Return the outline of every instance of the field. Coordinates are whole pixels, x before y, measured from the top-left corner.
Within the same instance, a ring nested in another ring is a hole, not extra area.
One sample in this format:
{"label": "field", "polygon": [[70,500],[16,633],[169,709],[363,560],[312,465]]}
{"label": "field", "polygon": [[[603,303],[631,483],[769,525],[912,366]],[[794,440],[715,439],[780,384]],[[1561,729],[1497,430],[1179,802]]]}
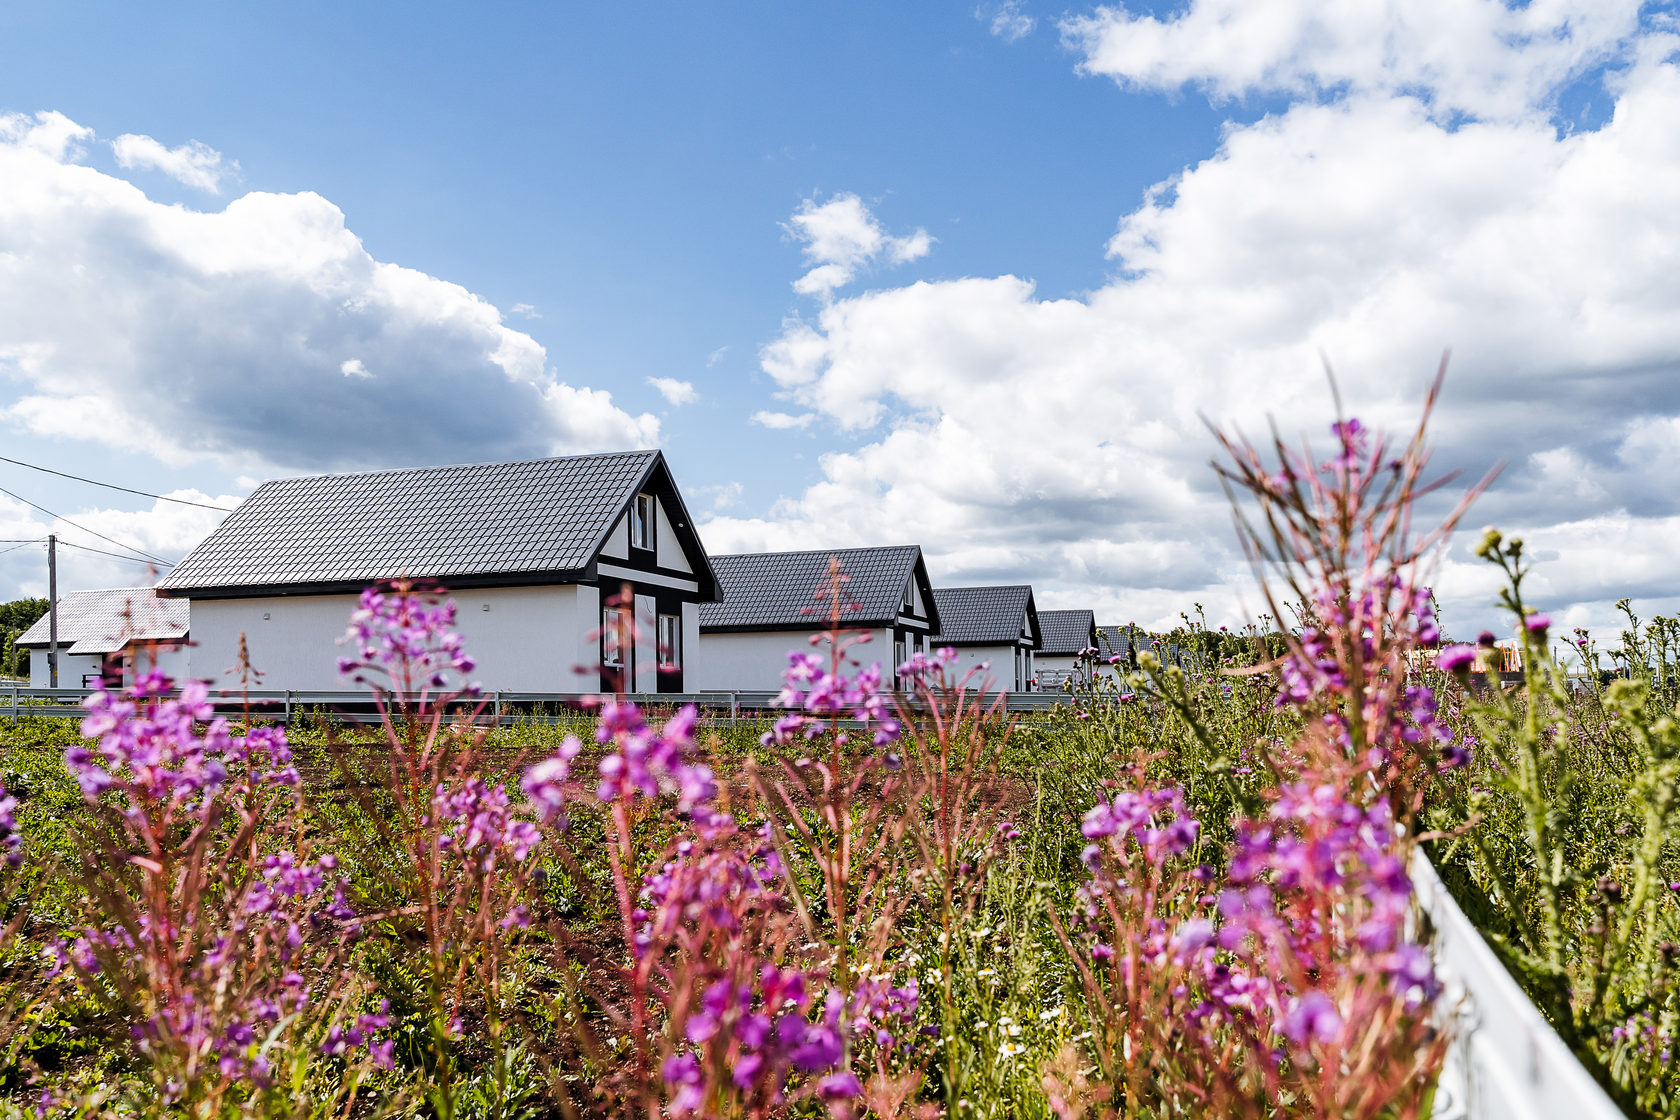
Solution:
{"label": "field", "polygon": [[1273,615],[1298,625],[1232,637],[1192,623],[1168,638],[1191,654],[1185,667],[1143,658],[1128,695],[1100,686],[1046,716],[1007,721],[978,680],[951,681],[939,655],[885,671],[859,664],[839,612],[828,646],[791,657],[782,715],[764,726],[708,726],[689,711],[647,713],[614,701],[568,725],[479,726],[448,602],[406,585],[370,590],[350,623],[354,672],[386,707],[380,728],[305,721],[285,729],[212,720],[201,693],[151,680],[93,703],[86,721],[26,717],[1,731],[6,900],[3,1107],[20,1116],[526,1116],[1425,1117],[1449,1037],[1405,868],[1419,844],[1555,1028],[1630,1115],[1680,1115],[1669,1051],[1679,1013],[1680,869],[1673,846],[1680,753],[1675,621],[1630,622],[1612,661],[1581,633],[1569,640],[1595,671],[1581,689],[1558,669],[1549,620],[1524,603],[1522,545],[1490,532],[1480,552],[1503,570],[1526,679],[1512,688],[1477,671],[1476,648],[1443,637],[1421,574],[1446,532],[1410,536],[1409,510],[1426,487],[1421,435],[1398,452],[1348,421],[1324,464],[1275,447],[1282,471],[1233,443],[1228,476],[1252,496]]}

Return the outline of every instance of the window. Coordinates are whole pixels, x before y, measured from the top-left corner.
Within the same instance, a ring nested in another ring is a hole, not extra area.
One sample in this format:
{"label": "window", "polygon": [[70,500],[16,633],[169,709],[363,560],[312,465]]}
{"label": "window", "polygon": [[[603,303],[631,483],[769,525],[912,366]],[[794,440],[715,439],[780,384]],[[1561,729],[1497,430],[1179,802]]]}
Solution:
{"label": "window", "polygon": [[602,611],[601,642],[602,665],[606,667],[622,667],[624,663],[624,647],[628,644],[629,630],[629,613],[625,608],[609,607]]}
{"label": "window", "polygon": [[913,589],[911,584],[907,584],[904,591],[902,606],[904,611],[912,613],[914,606]]}
{"label": "window", "polygon": [[659,667],[665,670],[680,670],[682,666],[682,637],[681,616],[673,614],[659,614],[657,621],[657,632]]}
{"label": "window", "polygon": [[901,666],[910,660],[910,651],[913,639],[906,635],[900,634],[895,637],[894,648],[894,667]]}
{"label": "window", "polygon": [[637,494],[632,510],[630,530],[632,547],[647,550],[654,549],[654,538],[656,511],[655,498],[649,494]]}

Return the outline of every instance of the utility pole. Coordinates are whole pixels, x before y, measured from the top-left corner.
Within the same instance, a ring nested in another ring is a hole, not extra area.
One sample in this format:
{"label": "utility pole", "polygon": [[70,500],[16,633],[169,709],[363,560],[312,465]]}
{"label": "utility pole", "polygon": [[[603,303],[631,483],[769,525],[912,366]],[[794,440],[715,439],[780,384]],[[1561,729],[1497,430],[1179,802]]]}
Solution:
{"label": "utility pole", "polygon": [[48,542],[49,593],[49,642],[48,651],[49,687],[56,689],[59,685],[58,676],[58,599],[56,589],[56,535],[49,533]]}

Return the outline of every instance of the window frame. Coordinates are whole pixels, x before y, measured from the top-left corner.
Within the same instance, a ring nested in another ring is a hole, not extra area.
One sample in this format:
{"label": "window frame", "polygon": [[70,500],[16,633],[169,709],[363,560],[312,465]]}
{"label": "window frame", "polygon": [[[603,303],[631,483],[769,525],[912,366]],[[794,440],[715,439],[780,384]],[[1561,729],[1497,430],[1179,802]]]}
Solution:
{"label": "window frame", "polygon": [[656,628],[656,656],[659,670],[681,671],[683,667],[683,645],[682,618],[680,614],[662,613],[657,615]]}
{"label": "window frame", "polygon": [[618,669],[625,668],[625,647],[624,640],[627,628],[622,619],[622,615],[626,612],[626,608],[617,606],[603,606],[601,617],[601,664],[603,668]]}
{"label": "window frame", "polygon": [[653,494],[643,492],[637,494],[632,502],[630,520],[630,547],[644,551],[651,551],[655,549],[658,504]]}

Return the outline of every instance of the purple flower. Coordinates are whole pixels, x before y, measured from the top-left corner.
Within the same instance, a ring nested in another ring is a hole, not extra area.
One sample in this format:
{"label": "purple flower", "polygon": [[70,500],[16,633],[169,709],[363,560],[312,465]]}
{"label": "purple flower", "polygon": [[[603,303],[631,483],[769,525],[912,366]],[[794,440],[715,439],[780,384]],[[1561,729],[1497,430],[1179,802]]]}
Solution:
{"label": "purple flower", "polygon": [[1437,659],[1437,665],[1442,671],[1455,674],[1468,673],[1475,663],[1478,654],[1474,647],[1460,644],[1447,647],[1440,652]]}
{"label": "purple flower", "polygon": [[531,767],[522,779],[521,788],[536,809],[540,821],[545,824],[559,822],[559,827],[565,828],[566,783],[570,780],[570,763],[581,751],[583,743],[575,736],[568,735],[564,738],[555,756]]}
{"label": "purple flower", "polygon": [[1534,637],[1537,641],[1544,642],[1552,622],[1551,618],[1543,614],[1535,613],[1527,616],[1524,620],[1524,626],[1528,633]]}
{"label": "purple flower", "polygon": [[1313,1042],[1326,1042],[1338,1036],[1344,1021],[1329,996],[1318,990],[1310,990],[1291,1002],[1281,1022],[1281,1031],[1290,1041],[1298,1045],[1308,1045]]}

